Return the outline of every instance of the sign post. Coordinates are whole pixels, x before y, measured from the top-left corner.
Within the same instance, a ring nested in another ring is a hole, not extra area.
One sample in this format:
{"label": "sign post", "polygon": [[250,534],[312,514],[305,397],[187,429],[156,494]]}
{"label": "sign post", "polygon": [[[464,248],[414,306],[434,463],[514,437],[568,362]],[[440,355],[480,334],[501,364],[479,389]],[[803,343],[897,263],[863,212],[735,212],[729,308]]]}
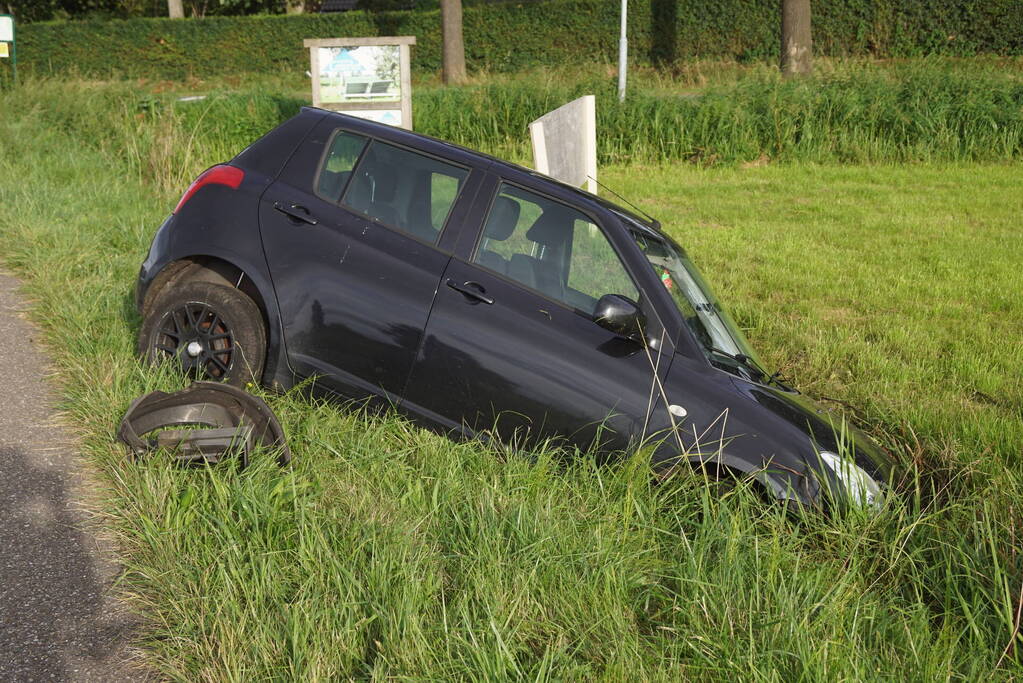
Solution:
{"label": "sign post", "polygon": [[416,43],[415,35],[391,37],[340,38],[328,39],[307,39],[302,42],[310,51],[313,106],[340,111],[352,115],[412,130],[410,62],[410,47]]}
{"label": "sign post", "polygon": [[14,84],[17,84],[17,60],[14,21],[12,15],[0,15],[0,58],[10,59],[12,67]]}

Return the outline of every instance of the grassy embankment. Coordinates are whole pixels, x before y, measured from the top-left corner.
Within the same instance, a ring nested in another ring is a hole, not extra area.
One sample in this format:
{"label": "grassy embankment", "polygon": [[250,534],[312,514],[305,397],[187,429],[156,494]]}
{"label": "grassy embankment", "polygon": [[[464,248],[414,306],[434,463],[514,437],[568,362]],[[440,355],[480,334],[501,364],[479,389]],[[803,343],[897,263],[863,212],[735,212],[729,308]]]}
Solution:
{"label": "grassy embankment", "polygon": [[[239,473],[180,471],[159,463],[131,466],[112,440],[116,423],[132,396],[181,382],[139,367],[131,354],[138,321],[129,304],[130,287],[153,230],[197,169],[228,157],[295,103],[261,94],[226,97],[172,115],[153,97],[128,84],[37,83],[5,97],[0,134],[0,259],[24,279],[64,382],[65,408],[107,488],[102,513],[121,540],[128,569],[122,587],[152,624],[145,643],[156,668],[180,680],[388,675],[421,678],[869,678],[883,676],[918,679],[1021,675],[1017,624],[1021,573],[1019,500],[1023,499],[1023,361],[1019,167],[1011,162],[1020,155],[1019,101],[997,128],[982,116],[962,117],[962,100],[988,112],[1001,92],[1019,98],[1018,70],[1000,77],[983,68],[980,84],[925,120],[878,128],[876,118],[808,116],[799,87],[739,75],[731,87],[751,101],[708,100],[719,114],[706,118],[715,162],[760,160],[762,154],[791,161],[953,161],[895,166],[659,164],[656,148],[639,163],[602,169],[604,180],[658,216],[688,249],[766,357],[810,393],[855,405],[855,418],[920,475],[878,518],[798,522],[756,504],[742,492],[714,501],[686,478],[652,490],[641,462],[602,469],[558,453],[539,454],[534,465],[472,444],[453,444],[392,417],[370,418],[292,395],[268,398],[284,423],[297,460],[286,474],[264,465]],[[480,109],[480,128],[462,132],[494,152],[525,156],[507,137],[530,117],[510,106]],[[417,105],[423,130],[445,135],[438,102],[464,96],[425,89]],[[761,100],[784,126],[737,127],[735,117]],[[656,115],[637,135],[684,135]],[[862,140],[861,154],[835,155],[840,140]],[[905,90],[887,100],[892,107],[913,105]],[[807,121],[818,121],[813,147],[806,139]],[[526,97],[524,85],[510,84],[509,98]],[[776,147],[750,148],[751,140],[772,139]],[[850,85],[849,102],[871,100]],[[935,139],[909,134],[930,127]],[[834,101],[813,111],[841,111]]]}

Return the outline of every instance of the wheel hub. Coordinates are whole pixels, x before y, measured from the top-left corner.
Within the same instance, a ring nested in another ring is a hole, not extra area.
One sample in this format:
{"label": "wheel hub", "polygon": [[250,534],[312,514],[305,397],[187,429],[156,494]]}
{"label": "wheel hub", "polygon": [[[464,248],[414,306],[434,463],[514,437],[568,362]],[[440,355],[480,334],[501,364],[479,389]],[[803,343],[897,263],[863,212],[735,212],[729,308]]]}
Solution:
{"label": "wheel hub", "polygon": [[177,359],[186,373],[196,376],[207,376],[213,379],[222,379],[230,373],[234,358],[234,337],[226,322],[207,304],[196,302],[187,304],[169,313],[164,320],[154,345],[157,350]]}

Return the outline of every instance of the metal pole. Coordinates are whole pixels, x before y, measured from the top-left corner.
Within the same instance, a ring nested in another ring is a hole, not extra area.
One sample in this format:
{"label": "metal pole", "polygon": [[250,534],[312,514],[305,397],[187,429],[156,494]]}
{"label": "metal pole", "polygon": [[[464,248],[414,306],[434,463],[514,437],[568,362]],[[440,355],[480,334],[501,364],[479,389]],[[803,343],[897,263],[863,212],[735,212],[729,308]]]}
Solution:
{"label": "metal pole", "polygon": [[621,5],[620,35],[619,50],[618,87],[618,98],[620,102],[624,101],[626,86],[627,54],[628,50],[627,43],[627,0],[622,0]]}

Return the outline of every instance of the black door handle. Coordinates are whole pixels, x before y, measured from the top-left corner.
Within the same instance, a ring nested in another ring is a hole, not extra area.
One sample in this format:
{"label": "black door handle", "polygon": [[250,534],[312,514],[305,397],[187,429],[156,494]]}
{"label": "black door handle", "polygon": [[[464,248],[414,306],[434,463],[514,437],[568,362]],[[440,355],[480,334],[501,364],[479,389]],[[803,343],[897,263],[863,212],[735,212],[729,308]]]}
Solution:
{"label": "black door handle", "polygon": [[481,302],[490,305],[494,304],[494,299],[485,295],[485,289],[477,283],[472,281],[468,281],[460,285],[454,279],[448,279],[445,284],[452,289],[477,302]]}
{"label": "black door handle", "polygon": [[296,220],[304,222],[310,225],[317,225],[318,221],[310,213],[306,207],[294,203],[288,204],[284,204],[276,201],[273,208]]}

